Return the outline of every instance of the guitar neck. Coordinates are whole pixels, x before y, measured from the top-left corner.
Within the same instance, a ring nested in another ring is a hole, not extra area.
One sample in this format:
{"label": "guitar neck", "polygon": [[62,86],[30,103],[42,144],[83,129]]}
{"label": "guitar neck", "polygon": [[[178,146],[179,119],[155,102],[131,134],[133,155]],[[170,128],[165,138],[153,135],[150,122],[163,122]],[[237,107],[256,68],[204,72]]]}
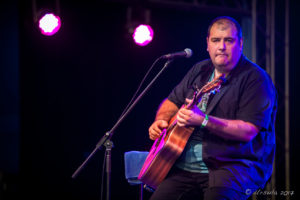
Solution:
{"label": "guitar neck", "polygon": [[[204,86],[199,90],[196,90],[193,97],[192,101],[187,105],[183,105],[181,108],[185,107],[190,110],[194,106],[200,101],[202,97],[205,93],[209,93],[216,89],[219,89],[222,83],[226,81],[224,77],[224,74],[222,74],[216,78],[215,79]],[[172,117],[169,124],[170,124],[167,129],[167,131],[171,130],[172,129],[176,126],[177,122],[177,119],[178,111],[175,116]]]}

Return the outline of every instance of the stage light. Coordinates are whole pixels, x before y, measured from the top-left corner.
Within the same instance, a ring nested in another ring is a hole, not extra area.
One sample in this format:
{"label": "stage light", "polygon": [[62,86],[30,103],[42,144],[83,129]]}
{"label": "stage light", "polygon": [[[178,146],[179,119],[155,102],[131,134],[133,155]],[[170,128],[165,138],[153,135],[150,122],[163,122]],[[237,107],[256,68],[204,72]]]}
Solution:
{"label": "stage light", "polygon": [[53,35],[59,30],[61,26],[61,22],[60,17],[55,15],[52,13],[46,13],[39,21],[39,26],[41,33],[47,36],[49,36]]}
{"label": "stage light", "polygon": [[149,44],[152,41],[154,33],[152,27],[148,25],[141,24],[135,29],[133,34],[132,36],[136,44],[141,46],[145,46]]}

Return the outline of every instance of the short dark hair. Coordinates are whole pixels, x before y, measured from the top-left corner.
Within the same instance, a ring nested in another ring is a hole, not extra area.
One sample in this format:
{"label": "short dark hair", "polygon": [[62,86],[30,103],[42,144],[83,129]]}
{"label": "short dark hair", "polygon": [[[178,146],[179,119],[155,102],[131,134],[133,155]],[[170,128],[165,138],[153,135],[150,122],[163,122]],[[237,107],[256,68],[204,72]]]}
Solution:
{"label": "short dark hair", "polygon": [[214,19],[213,19],[208,28],[207,37],[209,37],[211,29],[214,24],[219,22],[222,23],[219,21],[223,21],[226,20],[232,22],[235,26],[237,30],[237,35],[239,39],[239,41],[242,37],[242,30],[240,25],[236,20],[231,17],[227,16],[222,16],[218,17]]}

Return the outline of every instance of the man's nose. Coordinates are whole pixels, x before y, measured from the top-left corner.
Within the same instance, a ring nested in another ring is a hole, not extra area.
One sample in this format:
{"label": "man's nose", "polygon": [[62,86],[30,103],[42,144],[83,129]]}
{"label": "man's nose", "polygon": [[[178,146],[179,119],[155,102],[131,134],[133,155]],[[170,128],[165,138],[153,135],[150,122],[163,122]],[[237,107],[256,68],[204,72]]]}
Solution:
{"label": "man's nose", "polygon": [[226,45],[224,40],[221,40],[219,43],[219,49],[221,50],[225,50],[226,49]]}

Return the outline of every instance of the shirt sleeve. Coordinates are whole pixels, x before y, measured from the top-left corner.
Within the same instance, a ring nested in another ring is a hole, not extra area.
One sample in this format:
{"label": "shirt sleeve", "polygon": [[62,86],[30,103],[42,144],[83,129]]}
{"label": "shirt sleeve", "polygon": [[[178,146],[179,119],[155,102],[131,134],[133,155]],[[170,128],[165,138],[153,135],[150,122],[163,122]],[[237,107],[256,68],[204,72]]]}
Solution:
{"label": "shirt sleeve", "polygon": [[191,68],[181,81],[171,92],[168,97],[169,100],[176,104],[179,108],[185,103],[185,99],[191,97],[189,96],[193,91],[192,86],[193,76],[194,78],[196,73],[197,75],[196,64],[195,66]]}
{"label": "shirt sleeve", "polygon": [[275,90],[274,86],[271,79],[268,74],[260,71],[256,71],[247,77],[245,89],[244,89],[239,102],[239,107],[237,113],[237,119],[252,123],[257,126],[263,128],[267,129],[271,119],[271,116],[276,99]]}

